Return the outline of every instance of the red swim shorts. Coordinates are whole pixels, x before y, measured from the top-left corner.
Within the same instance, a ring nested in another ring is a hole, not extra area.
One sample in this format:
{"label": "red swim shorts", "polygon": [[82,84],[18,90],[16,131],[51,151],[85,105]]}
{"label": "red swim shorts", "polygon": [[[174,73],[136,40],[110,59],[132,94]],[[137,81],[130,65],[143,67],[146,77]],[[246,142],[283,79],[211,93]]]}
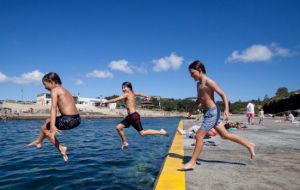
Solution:
{"label": "red swim shorts", "polygon": [[247,117],[254,118],[255,116],[255,114],[253,113],[247,113]]}

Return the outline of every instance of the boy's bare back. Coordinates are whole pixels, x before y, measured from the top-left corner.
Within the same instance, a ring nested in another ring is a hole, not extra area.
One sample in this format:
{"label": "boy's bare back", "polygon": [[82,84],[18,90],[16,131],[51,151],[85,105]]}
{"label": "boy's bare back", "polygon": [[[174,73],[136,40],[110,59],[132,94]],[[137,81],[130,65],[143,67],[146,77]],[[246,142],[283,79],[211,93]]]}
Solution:
{"label": "boy's bare back", "polygon": [[58,86],[51,90],[51,96],[56,96],[57,98],[57,106],[61,114],[66,115],[74,115],[78,114],[78,111],[75,105],[74,99],[72,95],[65,89],[61,86]]}

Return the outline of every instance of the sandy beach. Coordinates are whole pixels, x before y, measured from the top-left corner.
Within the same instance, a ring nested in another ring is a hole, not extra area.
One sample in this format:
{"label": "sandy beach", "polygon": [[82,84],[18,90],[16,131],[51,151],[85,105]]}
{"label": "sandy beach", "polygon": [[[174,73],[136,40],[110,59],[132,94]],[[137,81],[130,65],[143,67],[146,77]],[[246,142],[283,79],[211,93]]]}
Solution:
{"label": "sandy beach", "polygon": [[[256,144],[256,157],[251,160],[247,149],[240,145],[227,140],[221,139],[219,135],[205,140],[205,145],[195,170],[186,172],[186,188],[189,190],[197,190],[224,189],[237,190],[268,189],[272,190],[277,189],[300,190],[300,128],[299,124],[286,123],[281,120],[284,118],[266,118],[263,126],[257,124],[259,119],[255,119],[255,124],[247,128],[234,131],[232,132],[248,139]],[[192,154],[194,147],[190,145],[196,140],[185,137],[184,144],[184,148],[185,154],[184,161],[187,162]],[[184,120],[184,128],[187,128],[196,123],[194,120]],[[236,121],[246,122],[246,116],[231,116]]]}

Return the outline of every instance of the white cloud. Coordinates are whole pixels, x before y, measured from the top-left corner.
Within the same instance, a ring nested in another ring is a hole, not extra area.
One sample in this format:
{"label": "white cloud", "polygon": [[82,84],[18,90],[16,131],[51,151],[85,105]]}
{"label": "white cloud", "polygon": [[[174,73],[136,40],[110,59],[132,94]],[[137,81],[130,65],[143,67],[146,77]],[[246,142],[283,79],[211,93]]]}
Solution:
{"label": "white cloud", "polygon": [[76,85],[82,85],[83,83],[83,81],[79,79],[78,78],[75,82]]}
{"label": "white cloud", "polygon": [[20,77],[12,77],[10,80],[15,83],[17,84],[26,85],[33,83],[36,84],[42,84],[42,79],[44,75],[45,74],[37,70],[34,70],[34,71],[22,74]]}
{"label": "white cloud", "polygon": [[4,83],[7,79],[7,76],[0,72],[0,83]]}
{"label": "white cloud", "polygon": [[107,71],[103,70],[105,71],[96,70],[93,70],[93,71],[87,74],[86,73],[86,77],[93,78],[113,78],[113,74],[111,72]]}
{"label": "white cloud", "polygon": [[257,62],[268,61],[272,59],[274,56],[283,57],[291,56],[292,54],[289,49],[284,48],[279,46],[279,44],[273,43],[272,44],[268,46],[259,44],[255,44],[244,50],[240,51],[233,51],[231,55],[227,58],[227,62],[239,62],[237,61],[244,62]]}
{"label": "white cloud", "polygon": [[109,65],[108,66],[113,70],[115,70],[120,71],[125,73],[130,74],[134,73],[133,69],[130,67],[127,60],[118,60],[116,61],[111,61]]}
{"label": "white cloud", "polygon": [[147,67],[143,65],[142,65],[138,67],[133,66],[133,69],[137,72],[139,73],[146,74],[148,73]]}
{"label": "white cloud", "polygon": [[152,61],[152,62],[155,66],[153,68],[154,71],[157,72],[166,71],[171,69],[174,70],[178,70],[183,63],[184,58],[176,55],[175,53],[171,53],[171,55],[166,57],[155,60]]}
{"label": "white cloud", "polygon": [[272,43],[270,47],[271,47],[274,53],[274,55],[279,56],[285,57],[292,56],[292,54],[290,50],[279,46],[280,45],[276,43]]}

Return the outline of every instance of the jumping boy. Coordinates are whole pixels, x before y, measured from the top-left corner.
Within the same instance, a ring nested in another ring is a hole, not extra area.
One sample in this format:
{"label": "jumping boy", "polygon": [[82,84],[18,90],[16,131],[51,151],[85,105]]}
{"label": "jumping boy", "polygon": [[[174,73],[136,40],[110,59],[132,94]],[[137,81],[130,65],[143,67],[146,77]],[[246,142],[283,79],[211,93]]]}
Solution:
{"label": "jumping boy", "polygon": [[198,94],[196,102],[192,106],[187,114],[190,115],[200,104],[204,111],[204,119],[200,128],[196,134],[196,143],[192,157],[182,168],[184,170],[190,170],[195,168],[196,162],[202,151],[203,145],[203,140],[206,135],[210,129],[215,128],[222,138],[227,139],[240,144],[244,146],[249,150],[251,159],[255,156],[254,150],[255,144],[250,142],[249,141],[234,134],[230,133],[225,129],[224,124],[220,120],[220,115],[221,113],[214,100],[214,92],[216,92],[222,99],[225,105],[224,116],[227,121],[229,113],[229,106],[227,98],[225,94],[217,84],[213,80],[206,76],[206,72],[205,67],[203,63],[197,60],[189,65],[189,71],[192,77],[196,81],[198,81],[197,86],[197,90]]}
{"label": "jumping boy", "polygon": [[163,135],[167,137],[170,135],[163,129],[159,130],[151,130],[153,129],[144,130],[141,123],[139,114],[136,110],[136,102],[135,100],[136,96],[140,96],[148,98],[150,98],[141,93],[137,93],[133,91],[131,82],[124,82],[122,85],[122,90],[124,94],[123,95],[113,99],[101,102],[103,103],[101,104],[105,104],[117,102],[121,100],[125,100],[125,102],[128,114],[116,127],[117,131],[121,138],[122,142],[121,148],[122,150],[129,145],[126,139],[123,129],[127,128],[131,125],[138,131],[141,136],[150,135]]}
{"label": "jumping boy", "polygon": [[[46,118],[45,122],[41,127],[41,133],[36,140],[27,145],[31,146],[35,145],[37,148],[41,148],[44,138],[48,138],[48,139],[57,149],[62,156],[64,161],[67,162],[68,160],[67,151],[67,147],[60,144],[55,135],[57,134],[60,135],[62,130],[67,130],[72,129],[76,127],[80,124],[81,120],[73,98],[71,94],[65,89],[61,86],[62,84],[60,77],[54,72],[50,72],[43,77],[42,81],[45,88],[51,92],[51,103],[50,118]],[[57,107],[61,115],[57,118]]]}

